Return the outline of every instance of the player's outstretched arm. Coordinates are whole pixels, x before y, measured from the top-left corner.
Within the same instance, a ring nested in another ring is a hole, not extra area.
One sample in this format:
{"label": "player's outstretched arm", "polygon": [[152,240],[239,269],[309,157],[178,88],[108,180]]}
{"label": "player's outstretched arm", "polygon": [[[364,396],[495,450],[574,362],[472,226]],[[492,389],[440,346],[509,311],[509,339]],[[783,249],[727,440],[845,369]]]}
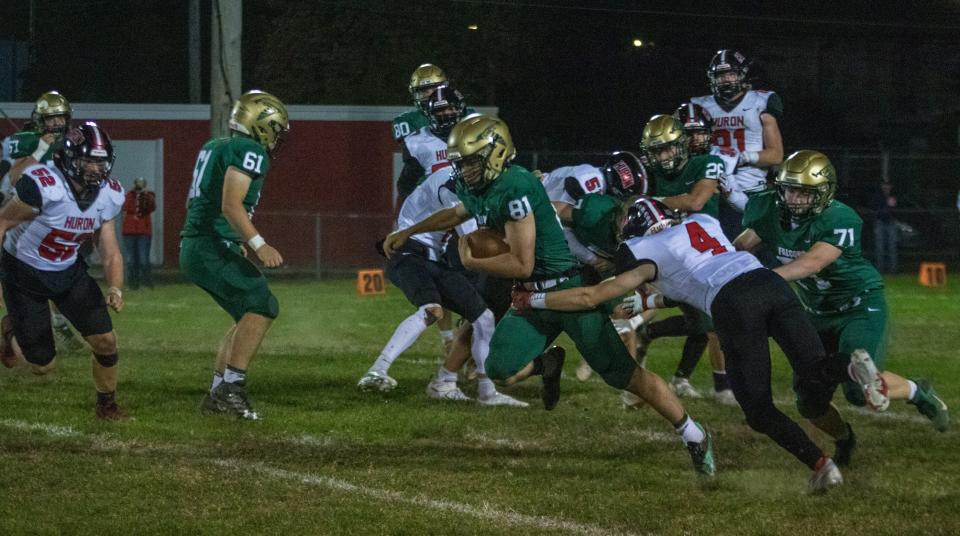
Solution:
{"label": "player's outstretched arm", "polygon": [[471,216],[463,205],[459,204],[457,206],[439,210],[430,216],[410,227],[393,232],[385,238],[383,245],[384,254],[389,258],[413,235],[428,232],[450,229],[468,220]]}
{"label": "player's outstretched arm", "polygon": [[253,225],[243,205],[243,201],[252,182],[252,178],[231,165],[225,175],[221,203],[223,215],[232,228],[238,233],[246,244],[254,251],[265,267],[271,268],[278,267],[283,263],[282,257],[276,249],[268,245]]}
{"label": "player's outstretched arm", "polygon": [[825,242],[816,242],[810,249],[791,262],[773,269],[787,281],[794,281],[810,276],[815,275],[838,259],[842,253],[841,249]]}
{"label": "player's outstretched arm", "polygon": [[508,221],[504,226],[505,240],[510,247],[509,251],[493,257],[483,258],[475,258],[464,240],[460,248],[461,260],[465,268],[471,271],[488,273],[503,278],[526,279],[532,274],[535,263],[536,223],[533,214],[528,214],[519,220]]}
{"label": "player's outstretched arm", "polygon": [[698,181],[690,192],[674,196],[667,197],[662,200],[668,207],[690,213],[700,212],[713,196],[718,190],[718,181],[714,179],[709,179],[705,178]]}
{"label": "player's outstretched arm", "polygon": [[577,311],[594,309],[604,302],[634,291],[644,283],[653,279],[656,274],[656,268],[651,264],[643,264],[633,269],[606,280],[594,286],[576,288],[559,291],[538,293],[520,292],[515,292],[513,296],[513,308],[520,310],[532,308],[537,309],[548,309],[562,311]]}
{"label": "player's outstretched arm", "polygon": [[97,245],[102,261],[105,279],[108,287],[106,298],[107,304],[117,312],[123,309],[122,289],[124,282],[124,271],[122,254],[117,239],[115,225],[115,220],[110,220],[103,223],[98,233],[99,237]]}

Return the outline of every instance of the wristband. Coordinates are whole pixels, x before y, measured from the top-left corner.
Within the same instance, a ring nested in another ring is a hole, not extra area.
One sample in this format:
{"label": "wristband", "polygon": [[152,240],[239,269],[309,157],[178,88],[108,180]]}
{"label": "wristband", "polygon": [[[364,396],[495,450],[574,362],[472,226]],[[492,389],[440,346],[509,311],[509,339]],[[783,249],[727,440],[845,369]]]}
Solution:
{"label": "wristband", "polygon": [[755,151],[746,151],[741,153],[741,157],[740,158],[741,162],[745,163],[750,165],[755,164],[759,161],[759,152]]}
{"label": "wristband", "polygon": [[31,155],[37,162],[41,162],[41,160],[44,155],[49,149],[50,145],[41,138],[38,142],[38,146],[36,150]]}
{"label": "wristband", "polygon": [[644,310],[657,309],[656,298],[661,295],[658,293],[652,293],[645,296],[644,299],[643,306]]}
{"label": "wristband", "polygon": [[122,299],[122,290],[116,287],[110,287],[107,293],[110,294],[115,294],[120,298]]}
{"label": "wristband", "polygon": [[546,293],[542,292],[531,293],[530,302],[530,307],[536,309],[546,309],[545,299]]}
{"label": "wristband", "polygon": [[247,244],[250,246],[253,251],[256,251],[267,244],[260,234],[258,234],[247,240]]}

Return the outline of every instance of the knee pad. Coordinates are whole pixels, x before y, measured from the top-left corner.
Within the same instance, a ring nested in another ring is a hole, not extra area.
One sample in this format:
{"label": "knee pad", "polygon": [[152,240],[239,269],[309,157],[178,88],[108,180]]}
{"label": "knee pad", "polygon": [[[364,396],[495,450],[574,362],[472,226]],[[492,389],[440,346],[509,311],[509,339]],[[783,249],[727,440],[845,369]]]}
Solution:
{"label": "knee pad", "polygon": [[98,364],[106,368],[112,367],[116,365],[118,361],[118,353],[115,353],[107,355],[103,355],[94,353],[94,357]]}
{"label": "knee pad", "polygon": [[430,303],[419,307],[418,312],[420,312],[423,316],[424,323],[429,326],[437,322],[441,318],[434,315],[430,310],[431,309],[440,308],[442,312],[442,306],[438,304],[434,303]]}
{"label": "knee pad", "polygon": [[797,388],[796,399],[796,406],[798,411],[801,416],[807,419],[814,419],[822,416],[828,411],[832,397],[833,391],[825,389],[818,384],[802,384]]}

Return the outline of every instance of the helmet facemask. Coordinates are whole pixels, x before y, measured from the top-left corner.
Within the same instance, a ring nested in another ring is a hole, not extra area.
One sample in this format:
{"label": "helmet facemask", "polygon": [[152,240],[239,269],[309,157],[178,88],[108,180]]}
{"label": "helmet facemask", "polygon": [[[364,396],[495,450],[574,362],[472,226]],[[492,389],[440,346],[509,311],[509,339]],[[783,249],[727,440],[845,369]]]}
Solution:
{"label": "helmet facemask", "polygon": [[710,84],[710,90],[717,100],[725,103],[730,102],[737,98],[746,88],[745,80],[746,76],[742,71],[734,69],[728,69],[726,70],[715,70],[708,72],[708,77]]}
{"label": "helmet facemask", "polygon": [[683,135],[672,141],[651,146],[644,146],[643,150],[646,154],[646,159],[650,166],[663,172],[669,175],[675,174],[681,170],[686,163],[689,155],[687,136]]}
{"label": "helmet facemask", "polygon": [[446,139],[455,125],[463,118],[465,107],[462,96],[456,90],[445,85],[438,86],[428,99],[428,105],[427,114],[429,119],[431,132],[438,137]]}
{"label": "helmet facemask", "polygon": [[481,194],[486,188],[496,177],[499,173],[493,171],[489,163],[489,157],[493,149],[493,145],[489,145],[475,154],[452,162],[454,169],[454,176],[455,180],[462,182],[472,194]]}
{"label": "helmet facemask", "polygon": [[793,220],[798,220],[821,213],[832,198],[830,184],[826,183],[815,186],[808,186],[786,183],[777,181],[778,202],[786,211]]}

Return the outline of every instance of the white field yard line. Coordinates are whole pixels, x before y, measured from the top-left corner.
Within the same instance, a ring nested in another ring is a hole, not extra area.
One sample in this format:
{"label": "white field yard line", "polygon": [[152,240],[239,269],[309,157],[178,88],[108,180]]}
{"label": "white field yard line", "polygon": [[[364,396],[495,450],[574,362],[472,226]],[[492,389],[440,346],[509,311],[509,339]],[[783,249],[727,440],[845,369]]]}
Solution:
{"label": "white field yard line", "polygon": [[[218,466],[248,472],[252,471],[274,479],[296,481],[308,486],[321,487],[334,491],[359,494],[386,502],[413,505],[432,510],[468,515],[506,527],[532,527],[538,529],[563,531],[567,533],[597,536],[632,534],[614,531],[598,526],[545,516],[528,515],[508,510],[501,510],[486,504],[478,506],[444,499],[436,499],[420,495],[409,495],[394,491],[355,484],[345,480],[276,468],[260,462],[252,462],[236,459],[206,460]],[[193,451],[189,447],[180,445],[122,441],[95,434],[86,434],[71,427],[9,419],[0,419],[0,427],[40,433],[56,438],[79,438],[89,440],[99,450],[162,450]]]}

